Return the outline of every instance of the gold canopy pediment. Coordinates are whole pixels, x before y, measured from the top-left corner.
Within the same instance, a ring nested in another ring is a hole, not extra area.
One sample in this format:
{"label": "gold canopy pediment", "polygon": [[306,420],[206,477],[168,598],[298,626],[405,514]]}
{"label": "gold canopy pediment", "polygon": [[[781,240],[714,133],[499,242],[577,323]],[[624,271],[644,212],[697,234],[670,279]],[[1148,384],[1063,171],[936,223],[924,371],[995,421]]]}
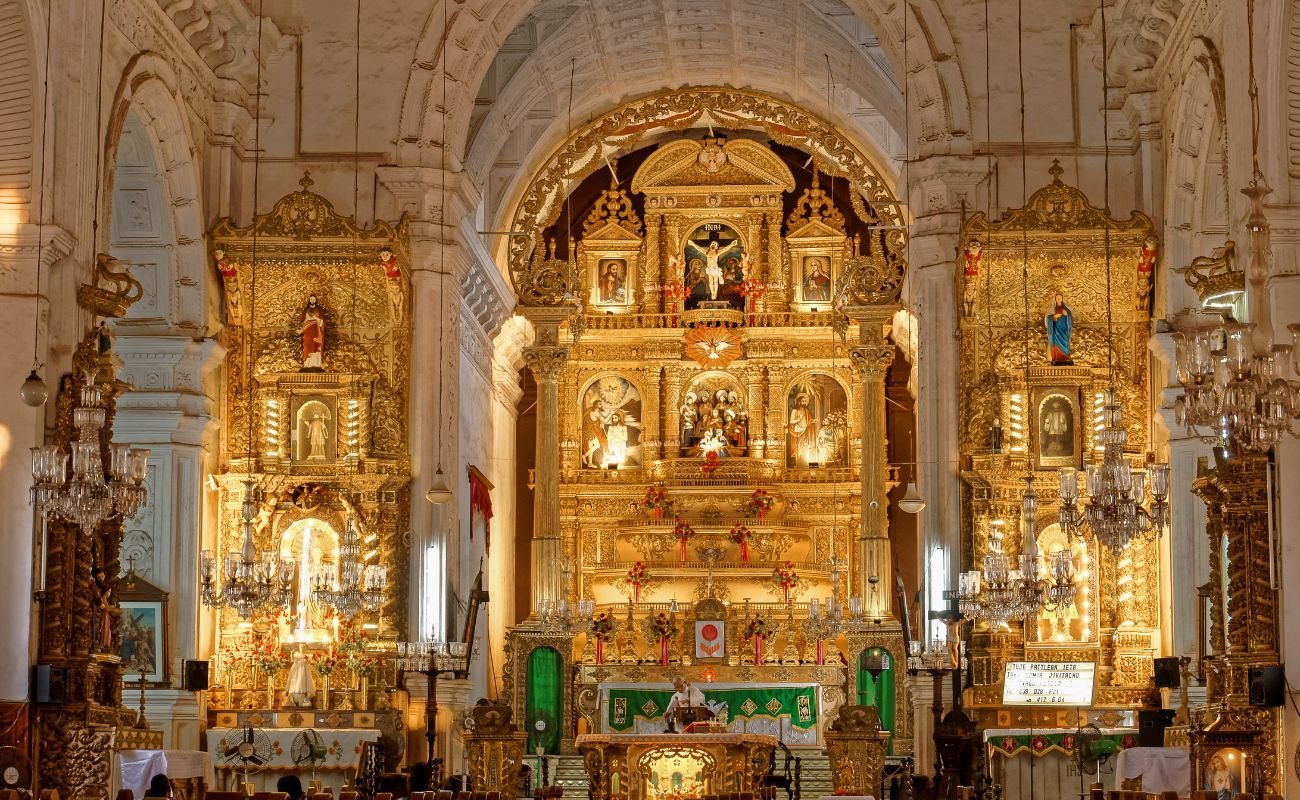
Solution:
{"label": "gold canopy pediment", "polygon": [[727,140],[722,137],[710,136],[701,141],[689,139],[670,142],[660,147],[637,171],[632,182],[632,191],[636,193],[657,194],[674,193],[684,188],[701,187],[711,191],[780,193],[794,190],[795,182],[792,174],[783,161],[764,145],[747,139]]}
{"label": "gold canopy pediment", "polygon": [[1064,172],[1057,159],[1049,170],[1053,180],[1032,194],[1024,207],[1007,211],[1000,221],[991,221],[982,213],[975,214],[967,224],[966,233],[1013,233],[1017,235],[1024,230],[1057,233],[1086,230],[1138,231],[1147,232],[1152,226],[1150,218],[1139,212],[1132,212],[1127,220],[1113,219],[1104,209],[1093,206],[1084,192],[1077,187],[1064,183],[1060,177]]}

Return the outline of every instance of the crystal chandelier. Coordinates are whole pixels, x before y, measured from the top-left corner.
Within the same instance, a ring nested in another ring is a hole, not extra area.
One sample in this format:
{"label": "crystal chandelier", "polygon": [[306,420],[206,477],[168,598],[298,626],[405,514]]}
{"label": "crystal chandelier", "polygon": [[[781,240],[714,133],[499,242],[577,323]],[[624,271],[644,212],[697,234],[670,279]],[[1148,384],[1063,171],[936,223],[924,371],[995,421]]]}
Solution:
{"label": "crystal chandelier", "polygon": [[294,563],[287,559],[281,559],[275,550],[257,552],[253,537],[253,522],[257,511],[256,492],[252,482],[247,482],[241,508],[244,536],[240,553],[226,553],[221,570],[221,586],[217,586],[217,561],[213,550],[203,550],[200,557],[201,581],[201,598],[204,605],[211,608],[230,607],[245,619],[260,611],[268,611],[287,606],[293,600]]}
{"label": "crystal chandelier", "polygon": [[[1025,551],[1018,559],[1016,569],[1002,547],[1001,520],[994,520],[990,537],[990,550],[985,556],[982,570],[972,570],[959,575],[957,592],[958,610],[963,617],[984,622],[991,628],[1007,628],[1013,621],[1024,622],[1042,610],[1051,611],[1074,602],[1075,592],[1073,556],[1069,549],[1054,551],[1049,556],[1047,574],[1042,576],[1037,549],[1032,537],[1027,535]],[[1031,481],[1025,493],[1033,499],[1036,508],[1036,498]]]}
{"label": "crystal chandelier", "polygon": [[109,467],[106,475],[101,458],[101,439],[108,412],[101,387],[97,383],[97,372],[92,369],[83,374],[78,404],[72,409],[72,420],[77,436],[71,443],[71,475],[68,474],[68,456],[57,443],[32,448],[32,485],[30,491],[31,503],[50,518],[60,518],[76,524],[87,534],[92,534],[102,521],[112,518],[129,518],[139,510],[147,500],[147,490],[144,484],[150,450],[133,448],[127,444],[109,444]]}
{"label": "crystal chandelier", "polygon": [[1270,227],[1264,210],[1264,199],[1271,191],[1261,170],[1259,150],[1260,126],[1259,92],[1254,67],[1254,0],[1247,0],[1248,95],[1252,112],[1252,178],[1242,191],[1250,200],[1250,212],[1245,224],[1249,233],[1249,323],[1230,323],[1207,330],[1175,334],[1177,378],[1185,393],[1175,403],[1175,417],[1191,433],[1235,452],[1266,453],[1286,434],[1297,435],[1291,421],[1300,418],[1300,381],[1285,377],[1289,371],[1300,377],[1300,363],[1294,359],[1300,344],[1300,325],[1288,325],[1293,344],[1275,344],[1266,286],[1270,272],[1271,246]]}
{"label": "crystal chandelier", "polygon": [[362,612],[373,612],[380,608],[384,600],[387,581],[387,567],[377,564],[365,564],[361,556],[361,546],[351,515],[347,519],[344,537],[338,549],[339,561],[338,566],[319,564],[311,577],[312,593],[316,600],[326,606],[334,608],[341,616],[351,618]]}
{"label": "crystal chandelier", "polygon": [[463,642],[453,642],[432,639],[410,642],[397,642],[397,668],[402,671],[437,675],[447,673],[456,674],[467,670],[468,645]]}
{"label": "crystal chandelier", "polygon": [[573,570],[573,559],[565,556],[561,561],[563,579],[561,596],[558,600],[544,599],[539,601],[538,617],[543,627],[549,630],[569,636],[586,629],[590,624],[594,614],[594,600],[582,599],[573,604],[567,599],[567,590]]}
{"label": "crystal chandelier", "polygon": [[[1087,501],[1080,507],[1079,472],[1070,466],[1059,470],[1059,492],[1061,503],[1057,519],[1062,530],[1071,536],[1082,537],[1087,530],[1112,552],[1119,553],[1135,539],[1149,540],[1160,535],[1169,520],[1169,468],[1167,464],[1149,464],[1146,472],[1134,471],[1124,452],[1127,436],[1121,408],[1113,391],[1106,392],[1101,429],[1096,433],[1103,447],[1102,461],[1087,464],[1085,475]],[[1147,478],[1150,474],[1150,502],[1147,506]]]}

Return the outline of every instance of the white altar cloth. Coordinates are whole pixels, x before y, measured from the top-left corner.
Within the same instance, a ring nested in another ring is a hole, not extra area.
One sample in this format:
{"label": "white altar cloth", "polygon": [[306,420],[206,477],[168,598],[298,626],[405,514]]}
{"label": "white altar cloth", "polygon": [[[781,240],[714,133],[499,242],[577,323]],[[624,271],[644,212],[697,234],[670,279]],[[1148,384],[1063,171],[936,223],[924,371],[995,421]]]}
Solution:
{"label": "white altar cloth", "polygon": [[149,783],[154,775],[163,774],[170,778],[184,778],[203,777],[210,788],[214,786],[214,771],[213,760],[207,752],[184,750],[165,750],[129,749],[116,752],[118,781],[115,789],[130,789],[138,800],[146,796]]}
{"label": "white altar cloth", "polygon": [[1142,792],[1157,793],[1165,791],[1176,791],[1183,795],[1191,792],[1190,755],[1188,750],[1180,748],[1158,747],[1134,747],[1120,752],[1117,756],[1115,774],[1116,789],[1121,781],[1142,777]]}

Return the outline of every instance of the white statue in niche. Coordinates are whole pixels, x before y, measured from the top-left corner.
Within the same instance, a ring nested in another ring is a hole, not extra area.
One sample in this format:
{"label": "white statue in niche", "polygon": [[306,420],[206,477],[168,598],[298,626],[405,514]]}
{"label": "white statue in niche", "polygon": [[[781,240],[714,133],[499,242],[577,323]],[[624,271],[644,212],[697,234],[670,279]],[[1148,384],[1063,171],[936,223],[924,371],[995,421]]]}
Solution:
{"label": "white statue in niche", "polygon": [[318,462],[332,460],[331,448],[333,436],[333,415],[328,407],[317,399],[302,404],[297,413],[297,459]]}
{"label": "white statue in niche", "polygon": [[311,706],[314,695],[314,685],[311,675],[310,669],[301,646],[293,654],[286,687],[287,694],[293,706],[302,708]]}

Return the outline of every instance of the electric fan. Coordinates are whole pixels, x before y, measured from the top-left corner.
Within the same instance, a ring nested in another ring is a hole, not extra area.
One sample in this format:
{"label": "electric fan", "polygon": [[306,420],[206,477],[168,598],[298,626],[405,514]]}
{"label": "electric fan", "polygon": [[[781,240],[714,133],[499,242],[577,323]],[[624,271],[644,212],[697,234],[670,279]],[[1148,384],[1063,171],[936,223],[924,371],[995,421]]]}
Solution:
{"label": "electric fan", "polygon": [[265,733],[250,726],[241,730],[232,731],[223,738],[220,748],[220,753],[224,764],[235,769],[242,775],[242,783],[247,783],[249,775],[258,772],[266,766],[273,756],[271,740]]}
{"label": "electric fan", "polygon": [[299,767],[309,767],[314,781],[317,768],[323,764],[327,755],[327,748],[318,732],[310,727],[299,732],[291,743],[290,754],[295,765]]}
{"label": "electric fan", "polygon": [[31,778],[31,765],[29,760],[21,750],[8,746],[0,747],[0,789],[9,790],[15,790],[29,796],[32,785]]}
{"label": "electric fan", "polygon": [[1080,775],[1081,787],[1084,775],[1093,775],[1095,783],[1100,783],[1100,774],[1102,766],[1119,751],[1119,745],[1112,739],[1104,737],[1099,728],[1090,723],[1077,728],[1073,752],[1073,760]]}

